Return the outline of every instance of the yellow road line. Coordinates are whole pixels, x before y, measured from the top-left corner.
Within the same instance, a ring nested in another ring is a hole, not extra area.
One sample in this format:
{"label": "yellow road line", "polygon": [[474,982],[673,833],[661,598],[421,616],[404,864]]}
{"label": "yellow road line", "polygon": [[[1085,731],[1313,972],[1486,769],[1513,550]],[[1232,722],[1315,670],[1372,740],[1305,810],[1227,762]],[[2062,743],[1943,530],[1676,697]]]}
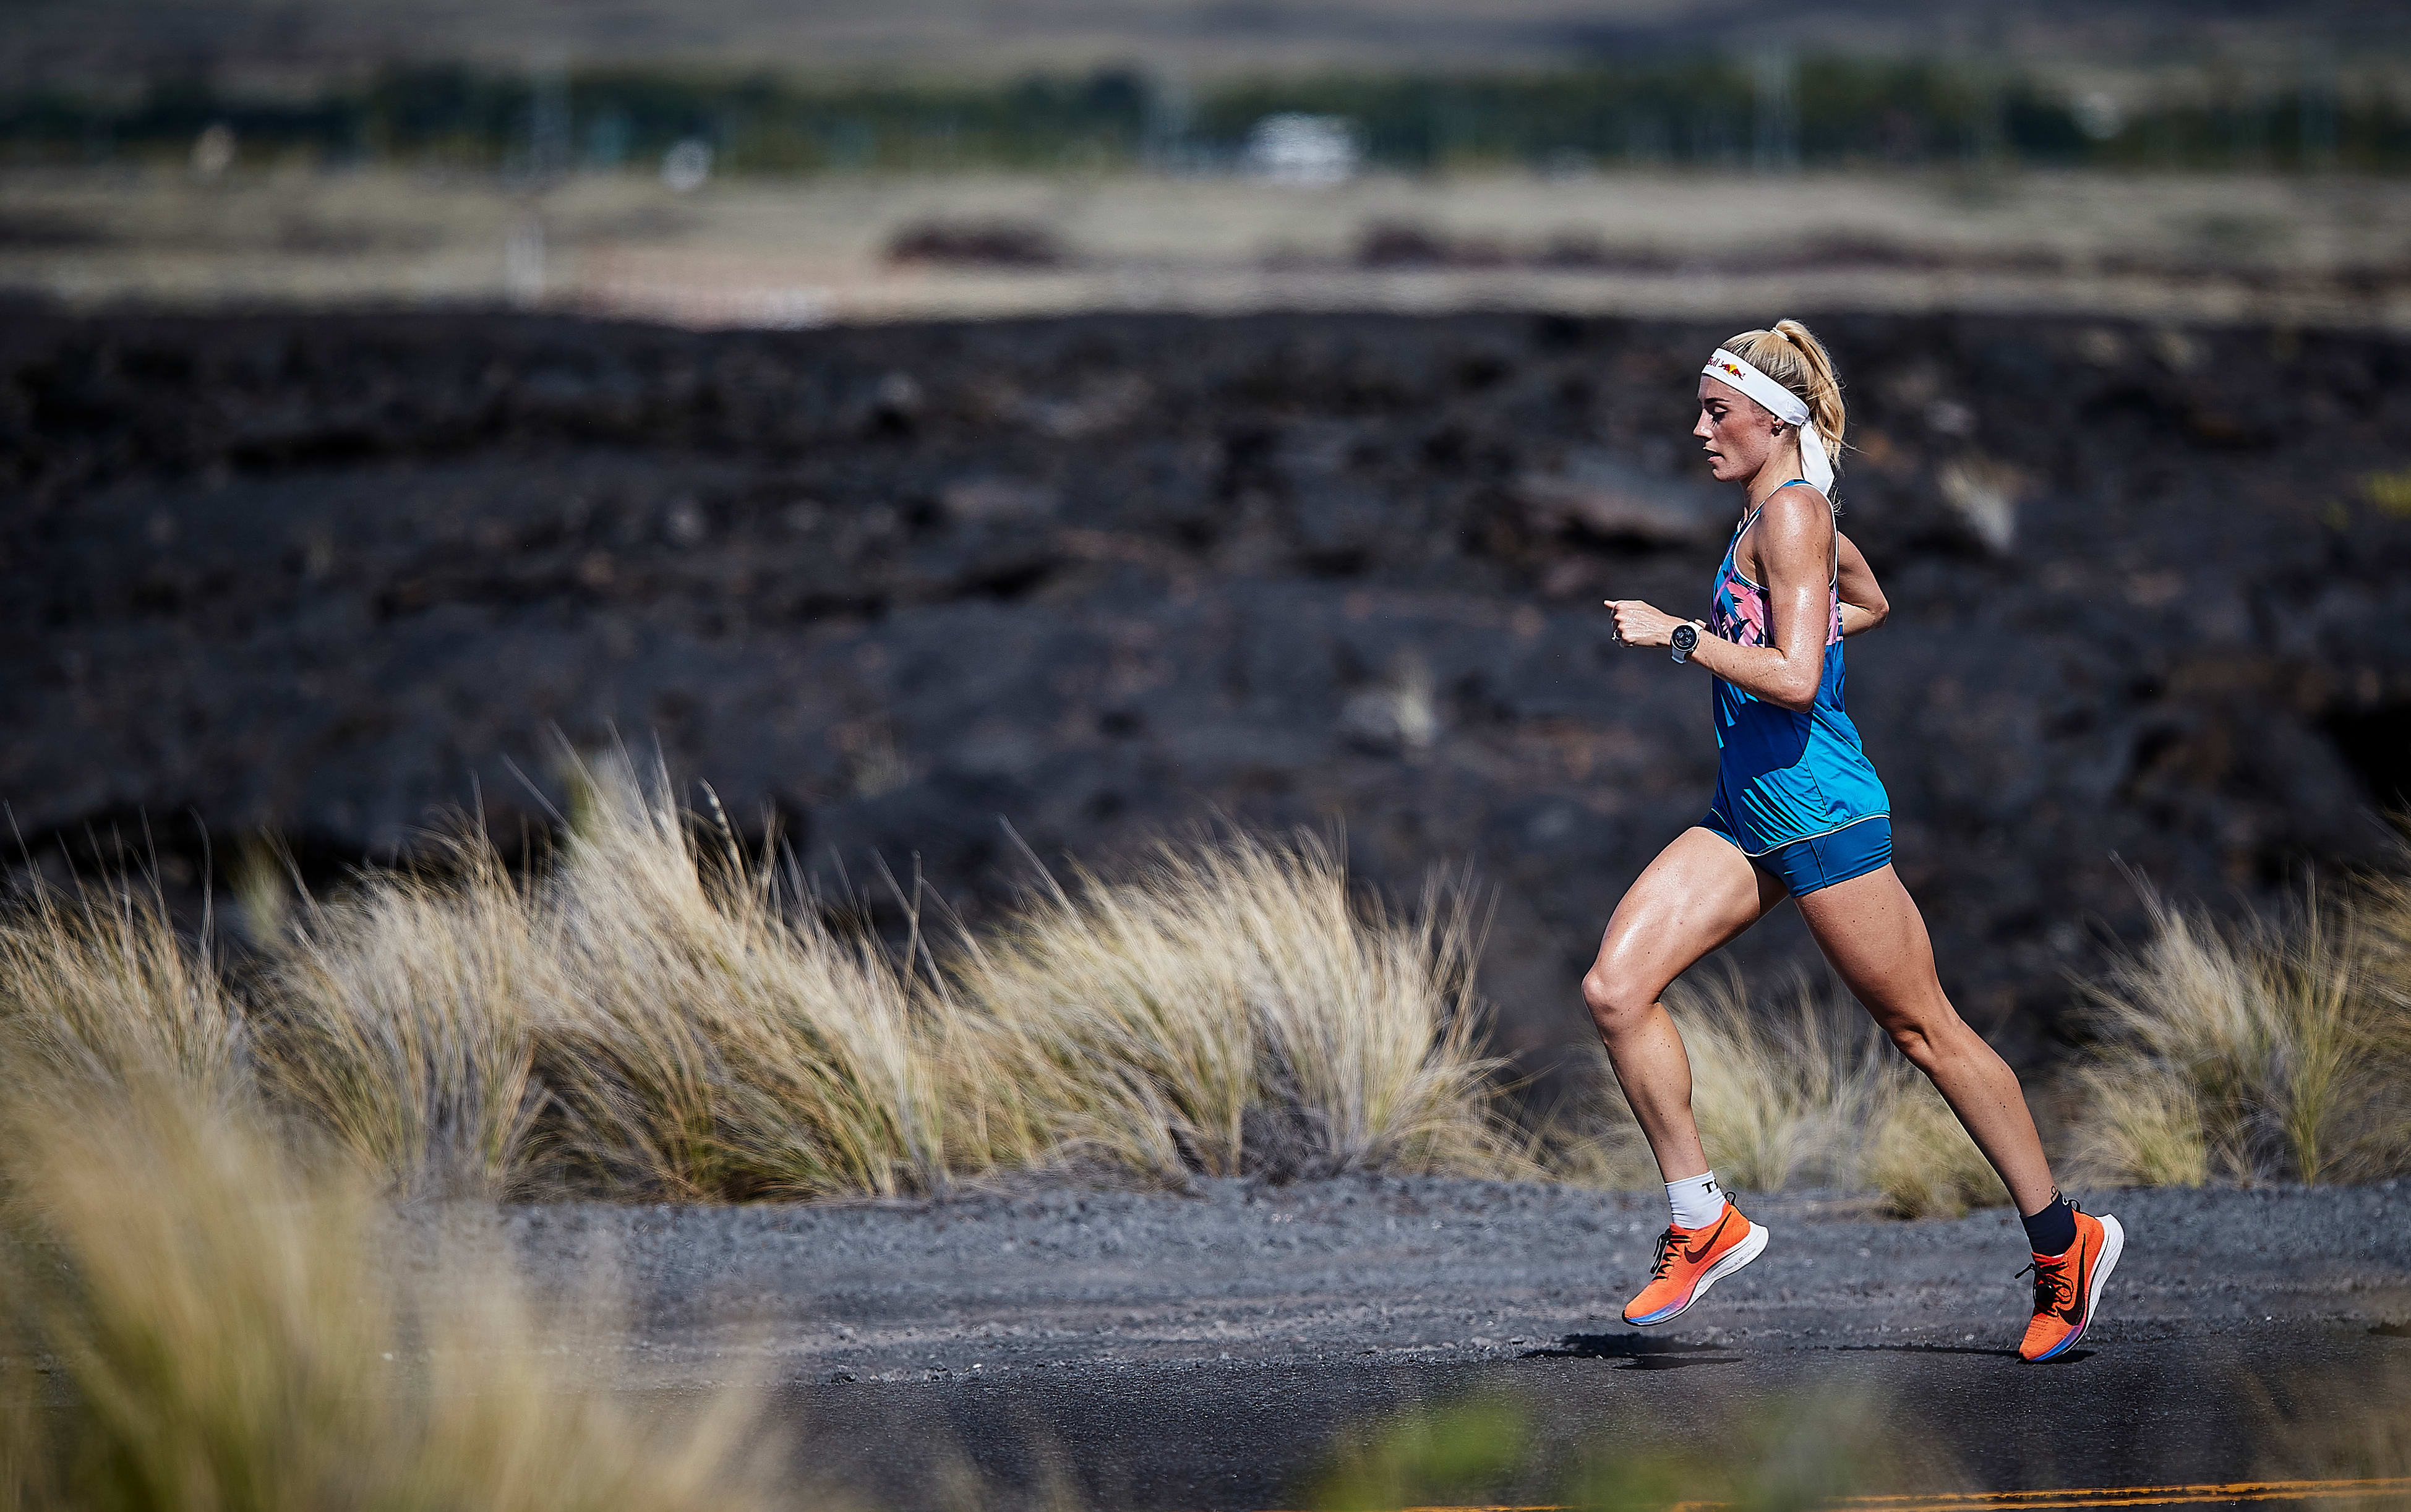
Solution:
{"label": "yellow road line", "polygon": [[2326,1499],[2366,1496],[2411,1496],[2411,1476],[2380,1479],[2274,1481],[1848,1498],[1833,1504],[1837,1508],[1865,1509],[1869,1512],[1958,1512],[1962,1509],[2001,1508],[2017,1509],[2173,1505],[2193,1504]]}
{"label": "yellow road line", "polygon": [[[2375,1479],[2288,1480],[1956,1493],[1911,1494],[1841,1498],[1824,1505],[1834,1512],[2071,1512],[2075,1509],[2394,1497],[2411,1498],[2411,1476]],[[1580,1512],[1570,1505],[1430,1506],[1403,1508],[1398,1512]],[[1668,1512],[1723,1512],[1723,1504],[1703,1501],[1677,1503]]]}

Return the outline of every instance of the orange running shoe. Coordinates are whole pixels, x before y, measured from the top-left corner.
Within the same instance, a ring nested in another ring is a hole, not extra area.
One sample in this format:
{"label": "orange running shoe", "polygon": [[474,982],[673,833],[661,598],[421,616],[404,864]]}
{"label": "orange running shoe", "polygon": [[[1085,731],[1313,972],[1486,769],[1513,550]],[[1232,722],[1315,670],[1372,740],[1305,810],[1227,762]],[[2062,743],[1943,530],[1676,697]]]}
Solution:
{"label": "orange running shoe", "polygon": [[1767,1230],[1750,1222],[1729,1201],[1717,1223],[1695,1230],[1670,1226],[1658,1239],[1649,1284],[1622,1310],[1624,1321],[1638,1326],[1653,1326],[1673,1320],[1718,1282],[1751,1262],[1762,1253],[1768,1242]]}
{"label": "orange running shoe", "polygon": [[2125,1235],[2114,1215],[2093,1216],[2080,1212],[2076,1214],[2077,1240],[2065,1254],[2055,1257],[2035,1256],[2031,1269],[2035,1276],[2035,1312],[2019,1348],[2022,1358],[2030,1362],[2049,1361],[2071,1348],[2084,1336],[2093,1322],[2102,1289],[2122,1256]]}

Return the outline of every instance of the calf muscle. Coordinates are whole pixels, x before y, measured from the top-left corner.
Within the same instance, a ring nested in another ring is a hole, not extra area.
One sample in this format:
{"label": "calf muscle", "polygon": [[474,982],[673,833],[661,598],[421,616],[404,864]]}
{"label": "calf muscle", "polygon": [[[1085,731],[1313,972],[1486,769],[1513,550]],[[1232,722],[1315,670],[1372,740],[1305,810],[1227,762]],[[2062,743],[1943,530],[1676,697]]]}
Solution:
{"label": "calf muscle", "polygon": [[1838,976],[1909,1059],[1934,1083],[2005,1183],[2022,1214],[2035,1213],[2050,1203],[2056,1188],[2016,1074],[1989,1044],[1959,1017],[1937,980],[1929,936],[1919,910],[1891,866],[1799,899],[1803,918]]}
{"label": "calf muscle", "polygon": [[1678,1031],[1659,998],[1668,984],[1694,963],[1745,930],[1783,894],[1729,842],[1696,827],[1669,845],[1627,892],[1610,921],[1597,959],[1583,981],[1584,996],[1620,1084],[1667,1182],[1697,1176],[1709,1169],[1690,1110],[1691,1072]]}

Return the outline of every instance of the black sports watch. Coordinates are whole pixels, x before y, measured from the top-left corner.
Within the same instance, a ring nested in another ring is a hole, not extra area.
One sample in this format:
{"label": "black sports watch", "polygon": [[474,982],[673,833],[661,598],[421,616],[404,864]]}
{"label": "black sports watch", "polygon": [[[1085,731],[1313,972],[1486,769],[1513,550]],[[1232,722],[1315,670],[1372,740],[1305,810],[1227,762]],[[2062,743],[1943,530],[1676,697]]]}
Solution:
{"label": "black sports watch", "polygon": [[1700,642],[1700,628],[1694,623],[1687,622],[1677,626],[1672,631],[1670,640],[1672,661],[1677,663],[1687,662]]}

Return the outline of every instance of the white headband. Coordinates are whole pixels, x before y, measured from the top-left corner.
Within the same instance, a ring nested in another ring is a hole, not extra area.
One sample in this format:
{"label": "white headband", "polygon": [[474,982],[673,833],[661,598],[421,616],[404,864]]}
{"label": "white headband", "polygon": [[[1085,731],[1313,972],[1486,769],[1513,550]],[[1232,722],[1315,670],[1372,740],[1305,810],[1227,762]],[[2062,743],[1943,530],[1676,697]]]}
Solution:
{"label": "white headband", "polygon": [[1829,497],[1834,476],[1832,461],[1806,403],[1791,391],[1740,356],[1720,347],[1702,371],[1702,374],[1725,382],[1765,408],[1779,420],[1798,429],[1803,470],[1806,481]]}

